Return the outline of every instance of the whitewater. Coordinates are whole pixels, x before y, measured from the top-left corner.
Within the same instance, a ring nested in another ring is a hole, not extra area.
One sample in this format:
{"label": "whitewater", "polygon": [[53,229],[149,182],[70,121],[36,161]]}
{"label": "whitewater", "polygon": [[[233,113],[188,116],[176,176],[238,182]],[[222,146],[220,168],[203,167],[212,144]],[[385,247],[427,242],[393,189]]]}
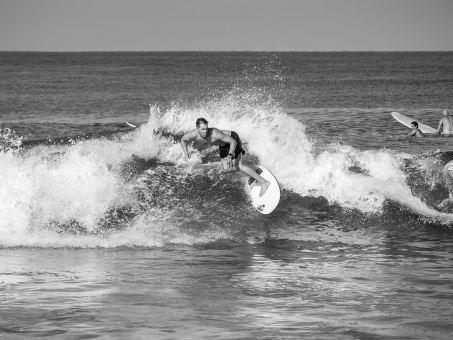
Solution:
{"label": "whitewater", "polygon": [[[179,214],[180,206],[198,199],[187,193],[173,196],[171,187],[184,186],[196,174],[209,181],[214,177],[231,182],[238,181],[235,176],[223,175],[216,155],[217,149],[204,150],[202,145],[190,150],[193,155],[190,162],[183,162],[179,138],[187,131],[194,128],[194,122],[199,117],[207,117],[222,129],[237,131],[243,140],[250,159],[255,165],[262,164],[274,173],[284,191],[303,197],[323,197],[331,204],[336,204],[345,210],[353,209],[365,214],[382,214],[385,200],[391,200],[426,218],[449,226],[451,215],[438,212],[429,207],[413,194],[406,182],[407,175],[402,169],[402,160],[407,156],[388,150],[358,150],[351,146],[334,144],[318,147],[307,137],[305,124],[285,113],[271,100],[258,104],[257,95],[249,93],[247,98],[230,96],[192,108],[171,107],[164,111],[151,104],[149,120],[135,130],[114,134],[108,137],[72,141],[64,145],[39,145],[21,150],[19,146],[1,154],[1,225],[3,246],[78,247],[159,246],[169,243],[191,244],[206,241],[184,233],[184,222],[170,217]],[[157,181],[163,176],[174,176],[168,182],[169,188],[141,196],[138,192],[147,190],[147,182]],[[156,174],[154,166],[140,173],[138,163],[153,162],[162,174]],[[163,235],[161,228],[179,228],[177,235]],[[241,193],[241,204],[246,208],[252,208],[246,193]],[[229,184],[238,191],[244,191],[245,177],[238,183]],[[206,235],[208,240],[227,237],[224,231],[216,235]],[[222,220],[213,220],[212,224],[217,228],[227,227]],[[162,207],[156,202],[171,199],[175,202]],[[129,216],[125,221],[123,216],[127,210]],[[71,232],[74,228],[78,231],[75,235]]]}

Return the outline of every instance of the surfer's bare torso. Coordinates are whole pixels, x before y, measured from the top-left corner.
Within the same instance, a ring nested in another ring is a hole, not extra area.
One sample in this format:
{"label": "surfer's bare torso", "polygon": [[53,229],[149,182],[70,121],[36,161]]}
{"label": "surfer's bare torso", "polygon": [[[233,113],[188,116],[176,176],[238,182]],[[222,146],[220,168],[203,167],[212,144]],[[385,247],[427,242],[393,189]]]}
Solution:
{"label": "surfer's bare torso", "polygon": [[231,132],[229,131],[224,130],[220,130],[216,128],[207,128],[206,130],[206,134],[204,135],[200,133],[197,129],[190,132],[192,133],[195,138],[192,140],[203,141],[207,143],[207,144],[217,146],[222,146],[228,143],[224,140],[224,135],[229,136]]}

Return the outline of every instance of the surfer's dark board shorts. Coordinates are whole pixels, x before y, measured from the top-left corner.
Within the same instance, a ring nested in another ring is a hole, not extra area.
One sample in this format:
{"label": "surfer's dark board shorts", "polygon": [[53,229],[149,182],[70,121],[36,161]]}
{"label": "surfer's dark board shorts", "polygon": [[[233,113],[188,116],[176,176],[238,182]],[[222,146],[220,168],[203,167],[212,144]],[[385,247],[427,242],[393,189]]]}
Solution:
{"label": "surfer's dark board shorts", "polygon": [[[245,154],[245,150],[242,149],[242,144],[240,139],[237,133],[233,131],[231,131],[231,137],[236,141],[235,156],[234,158],[237,158],[242,152],[242,155]],[[230,147],[230,144],[224,144],[226,145],[219,146],[219,150],[220,158],[222,159],[228,156]]]}

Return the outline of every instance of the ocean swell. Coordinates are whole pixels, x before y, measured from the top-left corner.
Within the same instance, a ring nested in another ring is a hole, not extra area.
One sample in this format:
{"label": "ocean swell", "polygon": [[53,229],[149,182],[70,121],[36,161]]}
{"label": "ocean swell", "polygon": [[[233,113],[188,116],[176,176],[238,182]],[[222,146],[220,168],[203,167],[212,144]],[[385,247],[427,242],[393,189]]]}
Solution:
{"label": "ocean swell", "polygon": [[[412,155],[402,155],[386,149],[361,151],[349,146],[336,143],[317,143],[316,136],[307,135],[304,123],[285,113],[275,102],[259,93],[229,93],[217,99],[190,106],[172,105],[164,109],[151,104],[149,121],[128,133],[77,141],[64,145],[46,143],[19,150],[8,149],[0,153],[0,246],[72,246],[76,247],[159,246],[171,243],[194,244],[229,240],[253,242],[265,239],[269,222],[285,225],[295,197],[321,198],[327,206],[339,207],[346,217],[349,211],[357,211],[360,217],[382,215],[389,200],[409,211],[436,223],[450,224],[450,215],[440,213],[429,207],[430,201],[422,201],[422,197],[434,190],[442,190],[431,184],[440,182],[441,178],[433,176],[432,165],[421,159],[408,167],[406,161]],[[243,162],[250,166],[263,165],[273,173],[280,183],[283,194],[282,201],[273,216],[265,217],[251,208],[246,188],[247,177],[221,172],[216,148],[195,144],[190,146],[191,160],[184,163],[179,140],[184,133],[194,128],[195,120],[200,117],[206,118],[212,127],[236,131],[240,136],[247,151]],[[414,171],[425,176],[423,192],[417,193],[410,180]]]}

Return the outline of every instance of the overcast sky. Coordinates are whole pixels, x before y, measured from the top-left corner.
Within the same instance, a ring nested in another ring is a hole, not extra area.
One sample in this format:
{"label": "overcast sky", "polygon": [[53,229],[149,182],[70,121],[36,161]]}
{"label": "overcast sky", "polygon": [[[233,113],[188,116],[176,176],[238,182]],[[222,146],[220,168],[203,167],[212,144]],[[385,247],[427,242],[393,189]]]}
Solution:
{"label": "overcast sky", "polygon": [[0,0],[0,51],[434,51],[453,51],[453,0]]}

